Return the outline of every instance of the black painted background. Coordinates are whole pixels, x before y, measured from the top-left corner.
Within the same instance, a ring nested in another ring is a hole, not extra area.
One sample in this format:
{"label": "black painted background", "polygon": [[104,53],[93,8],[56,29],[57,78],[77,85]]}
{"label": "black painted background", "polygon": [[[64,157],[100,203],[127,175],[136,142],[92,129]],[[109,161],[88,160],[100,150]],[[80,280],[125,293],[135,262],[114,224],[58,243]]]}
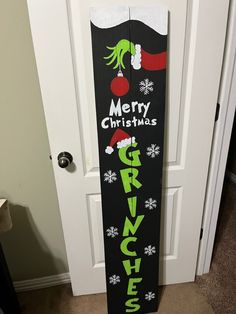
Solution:
{"label": "black painted background", "polygon": [[[126,69],[121,71],[130,83],[130,92],[121,98],[121,103],[131,103],[131,101],[147,102],[151,101],[147,117],[151,118],[157,118],[157,126],[145,126],[125,128],[120,128],[136,138],[141,154],[140,158],[143,165],[139,169],[139,180],[143,185],[139,190],[135,189],[130,193],[125,194],[119,171],[127,166],[120,162],[115,144],[114,151],[111,155],[104,153],[116,128],[104,129],[100,127],[102,119],[109,114],[111,99],[117,104],[118,97],[114,96],[110,90],[110,82],[117,74],[118,70],[106,65],[106,61],[102,58],[108,55],[109,51],[105,46],[115,46],[120,39],[129,39],[135,44],[140,44],[144,50],[150,53],[156,53],[166,51],[167,41],[167,36],[162,36],[141,22],[137,21],[128,21],[115,27],[104,29],[97,28],[91,22],[96,105],[98,132],[101,181],[105,252],[108,305],[108,313],[113,314],[125,313],[125,303],[129,298],[138,297],[141,308],[137,313],[148,313],[156,311],[158,295],[157,291],[158,281],[159,253],[160,220],[161,200],[161,182],[162,172],[165,94],[166,70],[156,71],[134,70],[130,64],[130,53],[126,54],[124,58]],[[142,277],[143,281],[138,286],[138,296],[127,296],[128,278],[123,267],[122,260],[129,259],[121,253],[120,246],[125,218],[127,216],[133,221],[130,217],[127,198],[137,195],[137,215],[144,213],[145,217],[136,233],[138,239],[135,244],[130,244],[130,249],[134,248],[137,252],[138,257],[142,258],[140,274],[131,275],[130,277]],[[139,90],[139,82],[147,78],[154,83],[154,91],[148,95],[143,95]],[[108,169],[117,172],[118,180],[111,185],[104,181],[104,174]],[[160,148],[160,155],[154,158],[146,156],[146,148],[152,144],[157,144]],[[144,207],[145,200],[151,197],[157,201],[157,209],[149,210]],[[112,238],[106,236],[106,231],[111,225],[119,228],[119,236]],[[144,255],[144,248],[150,244],[156,247],[157,253],[151,256]],[[109,277],[115,274],[121,277],[121,283],[114,285],[109,284]],[[150,291],[156,293],[156,299],[149,302],[145,300],[145,294]],[[138,119],[143,116],[134,112],[123,116],[128,119],[135,115]]]}

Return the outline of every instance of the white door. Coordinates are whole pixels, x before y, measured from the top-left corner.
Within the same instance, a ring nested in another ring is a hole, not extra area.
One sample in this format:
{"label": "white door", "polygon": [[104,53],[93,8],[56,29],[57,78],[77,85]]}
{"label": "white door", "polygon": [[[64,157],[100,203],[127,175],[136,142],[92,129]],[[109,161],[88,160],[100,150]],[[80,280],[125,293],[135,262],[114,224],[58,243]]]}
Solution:
{"label": "white door", "polygon": [[[74,295],[96,293],[105,291],[105,279],[100,189],[95,107],[89,11],[89,6],[104,5],[143,5],[143,0],[106,1],[90,0],[86,1],[80,0],[28,0],[28,4],[35,52],[45,112],[63,226]],[[162,214],[160,284],[166,284],[190,281],[194,280],[197,258],[201,223],[214,123],[214,119],[223,54],[227,19],[228,1],[212,0],[148,0],[144,5],[163,4],[169,8],[169,55],[168,92],[164,165],[164,182]],[[75,160],[73,166],[66,169],[58,168],[57,155],[62,151],[69,151]]]}

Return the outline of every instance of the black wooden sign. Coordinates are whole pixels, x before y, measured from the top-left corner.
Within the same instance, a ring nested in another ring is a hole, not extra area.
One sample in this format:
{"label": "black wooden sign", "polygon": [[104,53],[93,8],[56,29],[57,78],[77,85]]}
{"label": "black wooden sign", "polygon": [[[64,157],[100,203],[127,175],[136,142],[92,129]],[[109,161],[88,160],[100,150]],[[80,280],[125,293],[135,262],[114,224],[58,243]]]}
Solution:
{"label": "black wooden sign", "polygon": [[106,275],[108,303],[108,310],[109,314],[134,313],[148,313],[156,311],[158,306],[158,281],[161,191],[164,123],[167,43],[167,10],[159,7],[111,7],[109,8],[91,8],[91,25],[97,122],[99,146],[100,169],[104,234]]}

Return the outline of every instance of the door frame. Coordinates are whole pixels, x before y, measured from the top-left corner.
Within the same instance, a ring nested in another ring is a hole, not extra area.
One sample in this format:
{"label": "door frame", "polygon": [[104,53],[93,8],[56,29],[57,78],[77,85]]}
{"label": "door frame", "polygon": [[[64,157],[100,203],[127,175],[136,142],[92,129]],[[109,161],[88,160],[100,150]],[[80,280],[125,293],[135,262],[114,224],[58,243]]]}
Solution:
{"label": "door frame", "polygon": [[230,141],[236,107],[236,0],[231,0],[229,9],[228,24],[224,57],[220,87],[219,91],[218,102],[220,105],[220,109],[218,119],[215,124],[211,156],[205,202],[202,224],[202,238],[200,242],[197,268],[196,273],[198,276],[209,272],[210,268],[215,238],[217,223],[224,180],[227,160]]}

